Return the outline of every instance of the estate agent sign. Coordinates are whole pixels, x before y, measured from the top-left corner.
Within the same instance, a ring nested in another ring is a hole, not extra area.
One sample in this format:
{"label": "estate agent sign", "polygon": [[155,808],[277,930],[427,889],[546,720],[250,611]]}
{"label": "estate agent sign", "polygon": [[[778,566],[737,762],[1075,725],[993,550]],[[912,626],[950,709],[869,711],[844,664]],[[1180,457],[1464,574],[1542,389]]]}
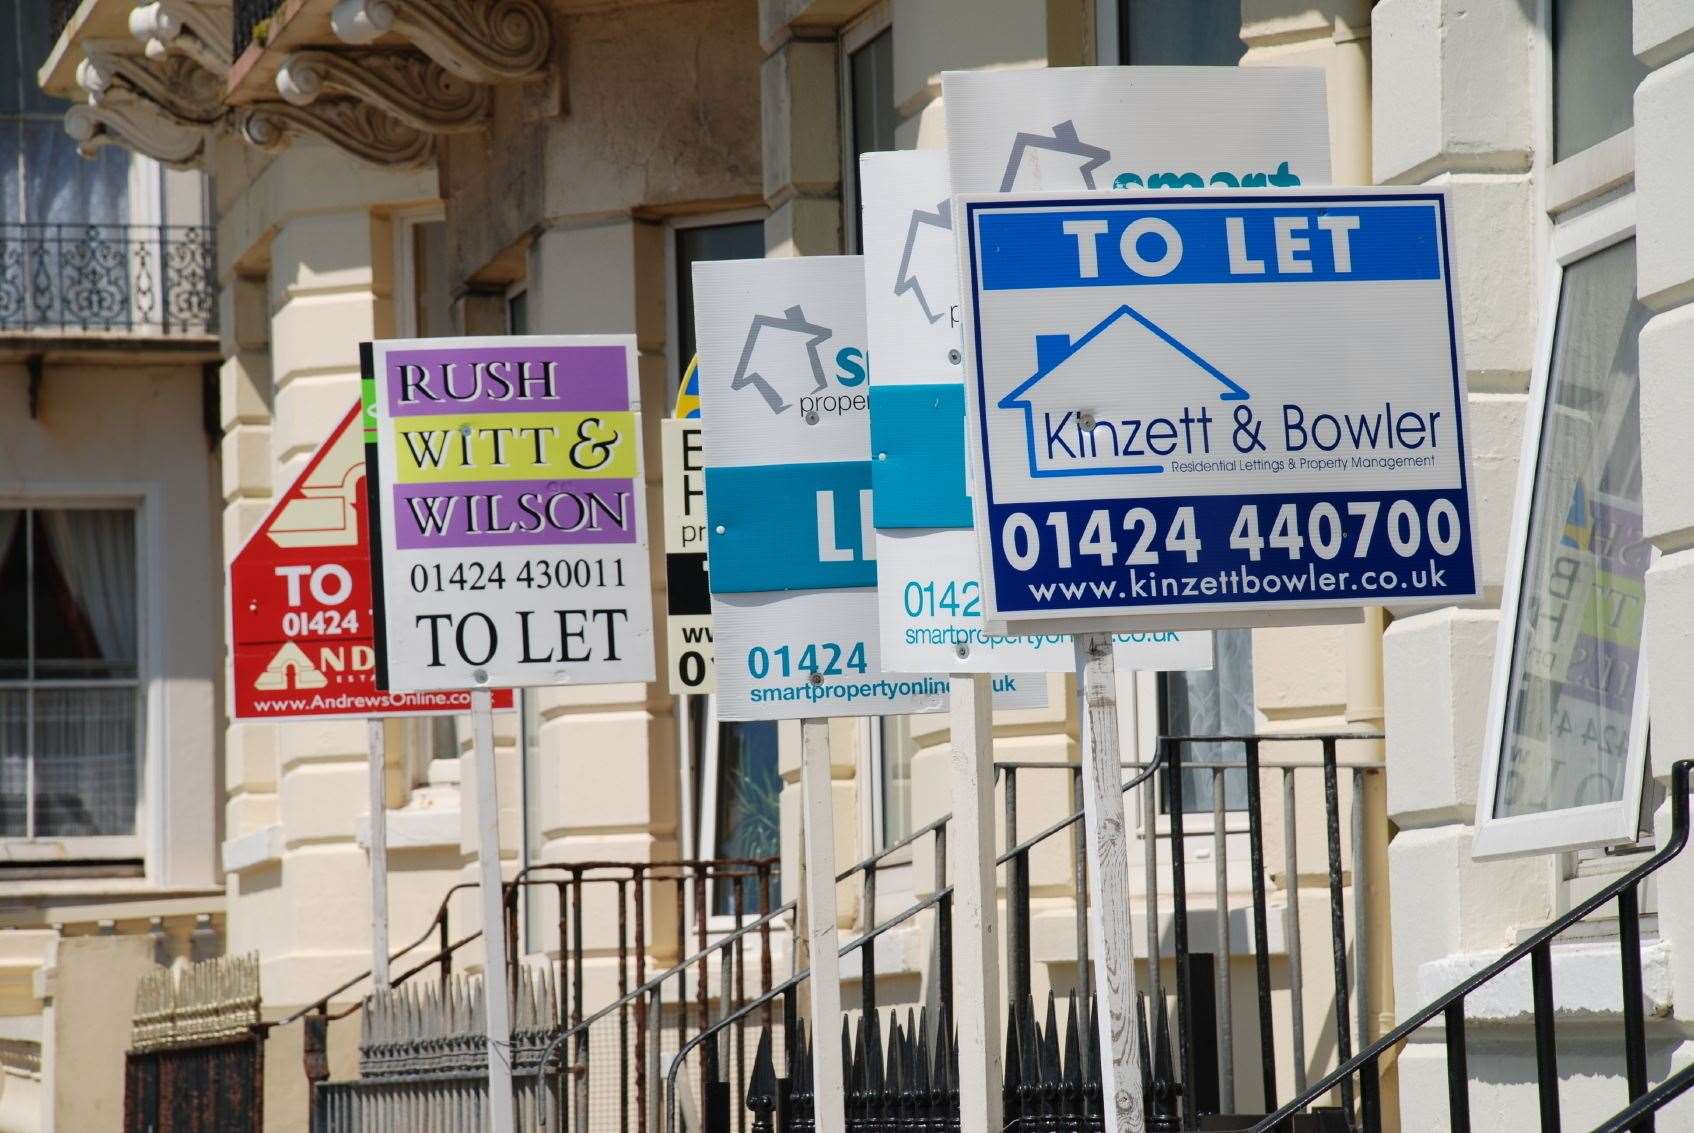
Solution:
{"label": "estate agent sign", "polygon": [[633,336],[529,336],[385,341],[366,345],[363,354],[375,537],[378,683],[392,690],[650,681],[654,668],[639,400]]}

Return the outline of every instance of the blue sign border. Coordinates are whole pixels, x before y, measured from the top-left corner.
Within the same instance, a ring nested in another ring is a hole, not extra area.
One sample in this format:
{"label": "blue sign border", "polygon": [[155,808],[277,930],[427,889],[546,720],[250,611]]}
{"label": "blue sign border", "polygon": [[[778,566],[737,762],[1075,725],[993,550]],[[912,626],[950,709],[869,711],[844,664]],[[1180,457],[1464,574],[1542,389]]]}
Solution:
{"label": "blue sign border", "polygon": [[[1101,195],[965,201],[963,219],[967,241],[974,373],[969,378],[975,383],[979,409],[977,427],[981,462],[982,514],[988,517],[987,528],[980,533],[994,578],[994,604],[999,614],[1064,616],[1068,614],[1115,609],[1120,616],[1131,617],[1144,612],[1115,605],[1021,605],[1009,608],[998,582],[1005,564],[998,548],[993,515],[1007,505],[996,502],[987,423],[989,402],[984,370],[981,297],[985,293],[981,276],[980,217],[987,213],[1017,210],[1071,210],[1117,213],[1139,210],[1203,209],[1232,204],[1266,208],[1295,205],[1420,203],[1434,205],[1440,246],[1441,278],[1446,305],[1449,374],[1452,385],[1456,436],[1460,453],[1468,455],[1464,411],[1466,397],[1458,356],[1458,330],[1446,195],[1440,192],[1332,193],[1294,193],[1196,194],[1187,200],[1171,195],[1140,195],[1125,199],[1102,199]],[[1458,493],[1464,500],[1466,567],[1474,590],[1479,584],[1467,461],[1460,459]],[[1395,592],[1376,602],[1349,595],[1331,599],[1299,600],[1299,604],[1343,607],[1384,604],[1440,596]],[[1265,603],[1213,602],[1200,604],[1239,609]],[[1075,501],[1049,501],[1052,507],[1074,506]],[[1267,497],[1288,498],[1274,493],[1253,493]],[[1147,612],[1163,607],[1164,603],[1153,603]]]}

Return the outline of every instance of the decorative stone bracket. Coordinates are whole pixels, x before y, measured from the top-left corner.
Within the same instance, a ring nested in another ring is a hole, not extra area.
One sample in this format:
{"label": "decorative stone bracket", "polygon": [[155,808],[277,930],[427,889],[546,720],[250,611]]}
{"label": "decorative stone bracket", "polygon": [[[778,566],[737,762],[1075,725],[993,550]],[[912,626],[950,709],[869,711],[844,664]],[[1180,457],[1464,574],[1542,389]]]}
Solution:
{"label": "decorative stone bracket", "polygon": [[188,56],[172,56],[156,63],[139,56],[111,51],[95,43],[85,47],[85,59],[77,66],[76,77],[79,86],[86,92],[90,106],[99,107],[110,101],[114,94],[128,93],[149,100],[185,128],[215,125],[223,115],[221,81],[217,75],[201,67]]}
{"label": "decorative stone bracket", "polygon": [[233,36],[233,0],[154,0],[134,8],[129,15],[129,28],[134,37],[143,42],[146,55],[152,60],[162,60],[173,52],[179,52],[218,76],[227,75],[231,62],[231,48]]}
{"label": "decorative stone bracket", "polygon": [[286,102],[258,103],[237,111],[236,126],[246,141],[260,148],[273,151],[286,145],[290,134],[299,131],[311,133],[364,160],[377,165],[416,168],[432,163],[435,154],[434,137],[368,104],[348,99],[322,98],[302,107]]}
{"label": "decorative stone bracket", "polygon": [[331,22],[335,32],[343,41],[363,46],[390,32],[404,37],[444,67],[468,81],[489,84],[540,78],[552,49],[552,30],[546,12],[536,0],[340,0],[333,10]]}
{"label": "decorative stone bracket", "polygon": [[484,124],[492,105],[492,91],[449,71],[430,58],[408,52],[303,50],[288,56],[276,76],[277,89],[284,99],[295,107],[313,106],[323,94],[342,94],[377,107],[415,129],[433,134],[476,130]]}
{"label": "decorative stone bracket", "polygon": [[124,89],[110,87],[88,105],[73,106],[64,114],[65,131],[79,143],[79,152],[88,158],[102,145],[117,144],[136,151],[174,168],[195,168],[205,156],[208,130],[205,126],[181,122],[151,100]]}

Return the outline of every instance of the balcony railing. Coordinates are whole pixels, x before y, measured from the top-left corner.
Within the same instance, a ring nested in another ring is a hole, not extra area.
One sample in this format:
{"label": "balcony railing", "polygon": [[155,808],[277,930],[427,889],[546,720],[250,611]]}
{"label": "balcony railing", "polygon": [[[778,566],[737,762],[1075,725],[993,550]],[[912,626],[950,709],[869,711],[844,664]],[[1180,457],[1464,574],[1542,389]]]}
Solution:
{"label": "balcony railing", "polygon": [[91,224],[0,224],[0,332],[107,332],[177,336],[211,335],[216,332],[217,295],[214,234],[210,227]]}
{"label": "balcony railing", "polygon": [[[55,42],[61,36],[80,5],[80,0],[51,0],[50,13],[50,25]],[[40,60],[30,61],[32,66],[40,64]]]}
{"label": "balcony railing", "polygon": [[280,0],[234,0],[232,58],[238,59],[246,49],[257,38],[263,45],[265,38],[258,25],[265,24],[280,6]]}

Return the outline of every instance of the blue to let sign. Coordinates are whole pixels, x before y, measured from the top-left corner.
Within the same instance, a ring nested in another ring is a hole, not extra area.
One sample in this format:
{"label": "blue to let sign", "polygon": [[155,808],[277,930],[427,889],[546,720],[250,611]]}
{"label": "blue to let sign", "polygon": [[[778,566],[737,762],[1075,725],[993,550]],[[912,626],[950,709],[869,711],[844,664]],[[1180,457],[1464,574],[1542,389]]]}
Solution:
{"label": "blue to let sign", "polygon": [[1088,623],[1153,615],[1174,628],[1209,613],[1456,601],[1476,595],[1478,582],[1468,485],[1463,374],[1444,192],[1348,190],[1311,193],[970,196],[961,199],[969,437],[989,615],[1007,620]]}

